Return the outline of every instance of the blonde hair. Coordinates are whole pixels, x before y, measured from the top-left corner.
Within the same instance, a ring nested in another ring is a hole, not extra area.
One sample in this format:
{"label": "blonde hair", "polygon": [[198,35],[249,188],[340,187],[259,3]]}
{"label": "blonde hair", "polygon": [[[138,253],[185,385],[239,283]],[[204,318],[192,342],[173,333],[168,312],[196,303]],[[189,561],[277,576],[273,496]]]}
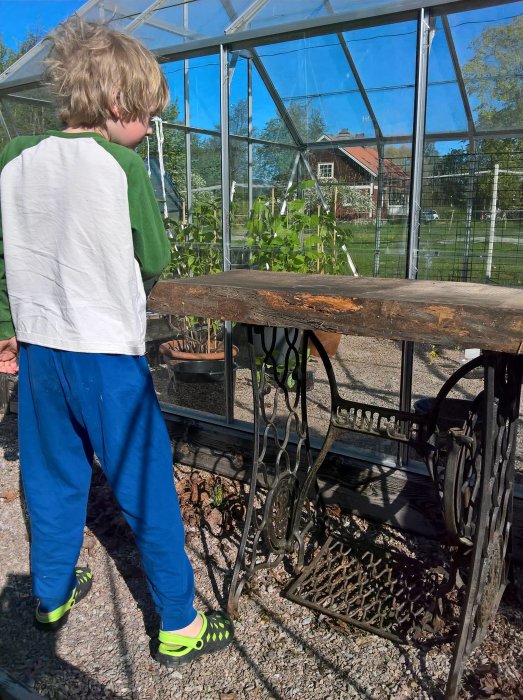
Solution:
{"label": "blonde hair", "polygon": [[76,16],[56,27],[48,38],[52,45],[45,63],[45,81],[56,101],[61,122],[71,127],[100,127],[115,116],[113,110],[117,106],[119,118],[124,122],[147,119],[151,115],[160,113],[169,102],[169,91],[165,77],[153,54],[133,37],[111,29],[104,25],[84,21]]}

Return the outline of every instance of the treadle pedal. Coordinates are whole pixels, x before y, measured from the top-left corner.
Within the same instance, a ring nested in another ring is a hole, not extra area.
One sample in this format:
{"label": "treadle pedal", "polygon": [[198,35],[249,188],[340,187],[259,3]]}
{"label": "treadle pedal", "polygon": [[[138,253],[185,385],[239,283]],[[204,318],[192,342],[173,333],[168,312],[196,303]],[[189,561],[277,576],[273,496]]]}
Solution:
{"label": "treadle pedal", "polygon": [[322,613],[395,641],[404,642],[421,637],[425,639],[439,632],[439,619],[442,591],[448,581],[448,573],[441,567],[427,568],[417,560],[397,551],[384,548],[363,538],[353,539],[334,534],[329,537],[311,562],[283,594],[286,598]]}

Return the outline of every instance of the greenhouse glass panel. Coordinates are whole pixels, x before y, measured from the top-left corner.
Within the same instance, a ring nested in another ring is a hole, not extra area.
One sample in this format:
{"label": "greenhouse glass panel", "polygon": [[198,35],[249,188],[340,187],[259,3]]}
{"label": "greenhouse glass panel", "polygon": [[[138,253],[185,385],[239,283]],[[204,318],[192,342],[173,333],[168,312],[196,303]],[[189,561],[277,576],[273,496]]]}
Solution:
{"label": "greenhouse glass panel", "polygon": [[229,131],[231,134],[247,136],[249,132],[248,107],[248,59],[233,53],[230,58],[232,66],[229,89]]}
{"label": "greenhouse glass panel", "polygon": [[199,128],[213,130],[219,129],[220,119],[220,74],[219,57],[214,55],[189,59],[189,98],[190,112],[189,121],[190,125]]}
{"label": "greenhouse glass panel", "polygon": [[2,87],[2,82],[13,81],[35,80],[40,78],[43,71],[43,66],[42,62],[48,54],[49,48],[47,42],[41,42],[32,49],[20,59],[6,69],[2,75],[2,81],[0,81],[0,87]]}
{"label": "greenhouse glass panel", "polygon": [[159,27],[157,23],[145,22],[130,32],[138,39],[150,50],[155,50],[181,42],[183,42],[184,38],[183,34],[174,27],[171,29],[164,27]]}
{"label": "greenhouse glass panel", "polygon": [[466,133],[468,128],[466,114],[463,106],[458,84],[449,83],[435,84],[433,83],[428,85],[426,131],[427,135],[434,134],[439,134],[447,132],[456,132]]}
{"label": "greenhouse glass panel", "polygon": [[420,278],[480,282],[488,281],[509,286],[520,286],[523,282],[523,193],[521,189],[521,174],[523,170],[523,154],[514,139],[493,141],[479,140],[474,153],[465,142],[431,144],[431,153],[425,153],[420,238],[419,273]]}
{"label": "greenhouse glass panel", "polygon": [[523,103],[521,97],[521,48],[523,41],[523,2],[518,2],[470,11],[449,16],[449,22],[456,46],[456,50],[475,122],[478,129],[521,128]]}
{"label": "greenhouse glass panel", "polygon": [[294,144],[294,140],[289,131],[263,80],[255,66],[253,64],[252,71],[252,85],[253,135],[258,137],[279,143]]}
{"label": "greenhouse glass panel", "polygon": [[276,197],[283,198],[293,169],[293,165],[298,152],[291,148],[284,148],[267,144],[254,144],[253,149],[253,177],[254,197],[271,195],[273,189]]}
{"label": "greenhouse glass panel", "polygon": [[170,102],[162,114],[162,118],[166,121],[176,124],[183,124],[185,120],[184,76],[184,65],[182,61],[175,61],[177,62],[167,63],[162,65],[162,69],[166,77],[169,86],[170,94]]}
{"label": "greenhouse glass panel", "polygon": [[412,21],[345,32],[343,36],[348,50],[358,72],[381,132],[386,136],[408,135],[412,133],[414,109],[414,92],[417,24]]}
{"label": "greenhouse glass panel", "polygon": [[244,141],[231,137],[229,144],[230,181],[231,185],[230,209],[231,213],[231,261],[234,266],[244,261],[242,255],[234,250],[239,246],[244,248],[244,239],[249,213],[249,185],[248,162],[248,144]]}
{"label": "greenhouse glass panel", "polygon": [[466,113],[461,94],[455,68],[452,61],[451,51],[454,47],[452,37],[451,38],[452,46],[449,46],[442,19],[438,17],[435,32],[432,39],[429,58],[427,106],[427,118],[426,129],[427,133],[460,132],[467,132],[468,126]]}
{"label": "greenhouse glass panel", "polygon": [[[199,207],[202,202],[205,207],[212,202],[218,212],[219,207],[215,200],[221,201],[221,141],[219,136],[210,136],[192,133],[190,141],[191,145],[191,156],[193,211]],[[220,237],[221,235],[221,223],[220,225]]]}
{"label": "greenhouse glass panel", "polygon": [[36,88],[5,95],[1,98],[0,108],[8,131],[11,136],[20,135],[32,135],[42,133],[49,129],[57,129],[61,127],[56,108],[47,91],[43,88]]}
{"label": "greenhouse glass panel", "polygon": [[302,140],[306,142],[316,141],[323,133],[335,133],[341,128],[345,128],[356,134],[375,135],[371,124],[369,128],[368,113],[337,37],[329,35],[310,39],[303,39],[265,47],[258,54],[289,113]]}
{"label": "greenhouse glass panel", "polygon": [[[373,9],[390,5],[390,0],[354,0],[349,3],[345,0],[287,0],[283,2],[279,0],[274,0],[262,1],[258,4],[260,8],[241,29],[250,29],[314,19],[335,17],[339,13],[356,12],[362,15],[371,15]],[[252,5],[256,6],[253,0]]]}
{"label": "greenhouse glass panel", "polygon": [[[222,0],[207,0],[204,2],[188,2],[188,25],[191,32],[197,36],[221,36],[228,25],[252,3],[248,0],[228,0],[228,2],[222,2]],[[168,9],[165,14],[168,15]]]}

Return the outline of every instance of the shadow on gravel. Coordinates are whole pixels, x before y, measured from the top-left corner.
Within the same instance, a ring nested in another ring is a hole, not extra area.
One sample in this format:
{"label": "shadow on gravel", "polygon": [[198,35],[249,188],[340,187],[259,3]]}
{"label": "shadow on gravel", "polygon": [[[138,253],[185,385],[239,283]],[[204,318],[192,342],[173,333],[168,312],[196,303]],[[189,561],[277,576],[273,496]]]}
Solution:
{"label": "shadow on gravel", "polygon": [[0,592],[0,667],[6,671],[16,680],[24,684],[36,692],[40,690],[49,693],[51,697],[63,699],[78,698],[107,698],[118,700],[119,695],[109,692],[107,688],[85,673],[58,656],[56,652],[56,644],[57,634],[39,631],[33,625],[35,604],[31,592],[31,581],[29,575],[9,574],[5,588]]}

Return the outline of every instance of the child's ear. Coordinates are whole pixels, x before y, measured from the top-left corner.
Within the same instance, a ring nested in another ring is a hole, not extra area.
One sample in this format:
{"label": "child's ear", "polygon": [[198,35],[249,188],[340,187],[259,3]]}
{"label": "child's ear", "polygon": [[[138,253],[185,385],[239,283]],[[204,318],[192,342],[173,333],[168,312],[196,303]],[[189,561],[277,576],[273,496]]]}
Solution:
{"label": "child's ear", "polygon": [[115,120],[119,120],[120,118],[120,110],[119,105],[115,103],[110,107],[110,111],[111,115]]}

